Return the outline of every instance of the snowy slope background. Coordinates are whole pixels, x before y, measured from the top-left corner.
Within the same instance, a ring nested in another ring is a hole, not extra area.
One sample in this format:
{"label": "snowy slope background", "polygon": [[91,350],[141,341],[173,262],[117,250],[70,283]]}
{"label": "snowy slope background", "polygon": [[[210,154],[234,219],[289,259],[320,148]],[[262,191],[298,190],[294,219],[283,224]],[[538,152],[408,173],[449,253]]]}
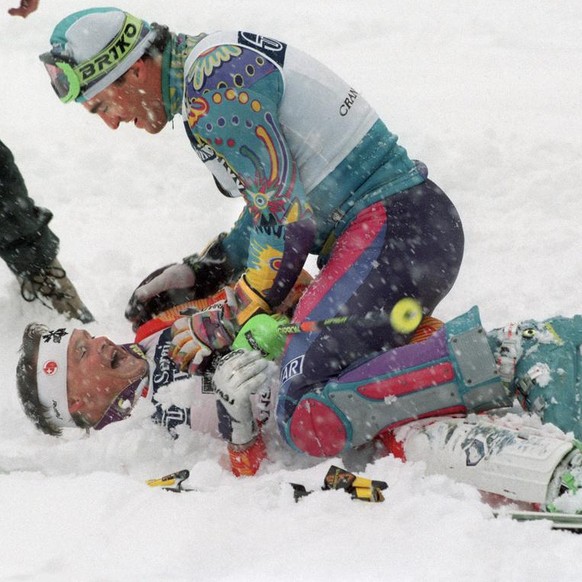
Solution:
{"label": "snowy slope background", "polygon": [[[0,571],[0,580],[369,580],[573,581],[582,579],[582,536],[550,530],[546,523],[519,524],[494,518],[475,489],[439,476],[426,477],[421,463],[404,465],[389,457],[367,468],[365,475],[390,482],[385,504],[356,503],[343,493],[320,492],[294,504],[289,480],[318,489],[330,464],[279,453],[258,478],[237,481],[226,469],[223,443],[193,434],[174,442],[140,415],[87,438],[76,433],[59,440],[37,433],[23,417],[15,392],[14,371],[22,330],[31,319],[61,325],[62,319],[36,304],[24,304],[9,269],[0,264],[1,353],[0,452]],[[409,152],[429,165],[431,177],[453,198],[465,223],[466,253],[459,280],[436,314],[447,320],[477,303],[487,329],[518,319],[581,312],[582,250],[578,232],[582,214],[582,117],[579,110],[582,91],[582,5],[576,1],[534,3],[527,0],[418,0],[295,0],[289,3],[260,0],[197,2],[182,0],[126,0],[120,7],[184,33],[241,27],[280,38],[311,52],[346,78],[372,102]],[[155,137],[126,126],[114,133],[80,107],[59,105],[36,55],[47,50],[50,31],[62,16],[93,5],[84,0],[41,0],[40,9],[25,21],[0,14],[1,98],[0,138],[12,148],[33,197],[55,213],[52,226],[61,239],[60,258],[98,322],[88,328],[122,343],[132,337],[122,311],[135,285],[152,270],[202,248],[212,236],[229,227],[241,207],[221,197],[187,141],[179,119]],[[144,480],[187,467],[199,492],[177,495],[147,488]]]}

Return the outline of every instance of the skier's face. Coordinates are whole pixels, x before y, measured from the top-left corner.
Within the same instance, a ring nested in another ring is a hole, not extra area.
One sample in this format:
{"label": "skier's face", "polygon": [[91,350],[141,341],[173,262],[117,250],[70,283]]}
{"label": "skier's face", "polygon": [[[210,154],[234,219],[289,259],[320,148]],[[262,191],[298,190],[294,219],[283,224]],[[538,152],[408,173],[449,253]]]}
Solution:
{"label": "skier's face", "polygon": [[84,330],[77,329],[72,333],[67,352],[67,383],[68,401],[70,412],[79,412],[90,426],[95,426],[103,416],[113,402],[129,385],[143,377],[147,373],[148,365],[146,361],[131,354],[121,346],[115,344],[105,337],[93,337]]}
{"label": "skier's face", "polygon": [[158,133],[166,125],[167,121],[161,90],[161,69],[153,59],[138,60],[120,79],[83,104],[85,108],[91,113],[97,114],[112,129],[117,129],[121,123],[133,123],[138,128],[153,134]]}

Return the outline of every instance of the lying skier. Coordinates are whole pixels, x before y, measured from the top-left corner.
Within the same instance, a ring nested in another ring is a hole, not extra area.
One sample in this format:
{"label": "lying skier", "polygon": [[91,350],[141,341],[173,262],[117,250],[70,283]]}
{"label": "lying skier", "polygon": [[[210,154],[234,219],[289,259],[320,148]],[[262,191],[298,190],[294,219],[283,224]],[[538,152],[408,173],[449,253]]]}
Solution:
{"label": "lying skier", "polygon": [[[491,414],[475,414],[511,407],[516,393],[526,409],[536,413],[542,420],[579,436],[582,429],[577,401],[580,388],[575,371],[582,339],[582,317],[556,318],[543,322],[525,322],[485,334],[476,307],[448,323],[423,341],[384,352],[373,360],[374,370],[348,369],[321,390],[310,391],[301,397],[290,417],[285,399],[277,399],[276,421],[283,437],[292,448],[319,457],[334,457],[381,442],[387,451],[408,459],[425,461],[430,471],[443,473],[514,500],[552,507],[566,488],[577,489],[576,479],[582,460],[577,441],[557,428],[537,426],[512,414],[501,417]],[[255,474],[266,453],[260,426],[272,417],[268,388],[272,375],[267,361],[256,351],[234,350],[221,358],[210,383],[207,376],[193,376],[179,369],[170,356],[177,340],[172,340],[171,317],[160,317],[139,328],[134,345],[116,345],[105,338],[93,338],[83,330],[51,330],[33,323],[26,328],[17,376],[19,392],[27,415],[45,432],[58,435],[64,426],[101,429],[110,423],[127,418],[142,396],[156,405],[155,420],[177,435],[185,424],[196,430],[217,430],[227,439],[233,472],[238,475]],[[233,347],[246,344],[262,347],[270,343],[277,320],[243,327]],[[191,386],[192,404],[188,407],[162,405],[160,397],[163,387],[186,385]],[[224,292],[212,309],[227,309],[230,293]],[[184,324],[183,317],[173,325],[176,338]],[[272,358],[283,344],[263,350]],[[374,381],[361,381],[373,371]]]}

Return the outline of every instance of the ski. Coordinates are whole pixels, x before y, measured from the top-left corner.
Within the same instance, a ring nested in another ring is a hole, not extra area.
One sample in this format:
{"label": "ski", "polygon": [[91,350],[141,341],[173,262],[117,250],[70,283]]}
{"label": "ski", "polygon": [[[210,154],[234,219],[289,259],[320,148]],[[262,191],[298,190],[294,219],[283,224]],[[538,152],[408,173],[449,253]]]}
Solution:
{"label": "ski", "polygon": [[180,492],[193,491],[193,489],[183,487],[183,482],[189,478],[190,474],[188,470],[184,469],[164,476],[160,478],[150,479],[145,482],[150,487],[154,488],[158,487],[164,490],[175,492]]}
{"label": "ski", "polygon": [[494,512],[496,518],[507,517],[519,522],[536,521],[542,521],[540,520],[550,521],[553,529],[567,530],[582,533],[582,514],[557,513],[540,511],[507,511],[503,510]]}
{"label": "ski", "polygon": [[[384,501],[384,497],[382,493],[388,486],[384,481],[372,480],[354,474],[342,468],[332,465],[326,475],[321,490],[342,490],[351,495],[352,499],[357,499],[375,503]],[[291,483],[294,494],[294,498],[296,502],[300,499],[314,492],[306,489],[303,485],[295,483]]]}
{"label": "ski", "polygon": [[[375,503],[385,501],[382,492],[389,486],[384,481],[372,480],[354,474],[342,468],[332,465],[325,476],[322,490],[342,490],[351,495],[352,498]],[[197,490],[184,487],[184,482],[190,477],[190,472],[185,469],[161,477],[147,480],[146,484],[150,487],[178,493]],[[297,501],[313,492],[300,484],[290,483],[294,493],[294,499]]]}

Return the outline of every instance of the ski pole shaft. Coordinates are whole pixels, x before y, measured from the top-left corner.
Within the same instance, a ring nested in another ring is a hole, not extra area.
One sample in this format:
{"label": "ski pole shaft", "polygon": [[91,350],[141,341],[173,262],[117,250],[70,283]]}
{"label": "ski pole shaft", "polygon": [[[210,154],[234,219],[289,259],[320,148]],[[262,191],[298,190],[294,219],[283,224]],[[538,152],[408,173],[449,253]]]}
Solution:
{"label": "ski pole shaft", "polygon": [[303,333],[317,332],[338,326],[349,325],[366,329],[376,327],[389,325],[398,333],[408,334],[413,332],[421,322],[423,315],[419,302],[411,298],[404,298],[397,302],[390,313],[377,311],[362,315],[337,316],[317,321],[305,321],[297,323],[290,323],[286,317],[281,318],[276,315],[259,314],[249,319],[243,326],[237,335],[232,345],[232,349],[243,349],[260,351],[268,359],[275,359],[280,356],[284,348],[287,335]]}
{"label": "ski pole shaft", "polygon": [[292,323],[280,324],[277,329],[282,335],[317,332],[327,328],[350,324],[367,328],[390,324],[394,330],[400,333],[410,333],[419,325],[423,315],[421,306],[415,299],[405,298],[398,301],[389,314],[382,312],[370,312],[362,316],[338,316],[316,321],[306,321],[298,323]]}

